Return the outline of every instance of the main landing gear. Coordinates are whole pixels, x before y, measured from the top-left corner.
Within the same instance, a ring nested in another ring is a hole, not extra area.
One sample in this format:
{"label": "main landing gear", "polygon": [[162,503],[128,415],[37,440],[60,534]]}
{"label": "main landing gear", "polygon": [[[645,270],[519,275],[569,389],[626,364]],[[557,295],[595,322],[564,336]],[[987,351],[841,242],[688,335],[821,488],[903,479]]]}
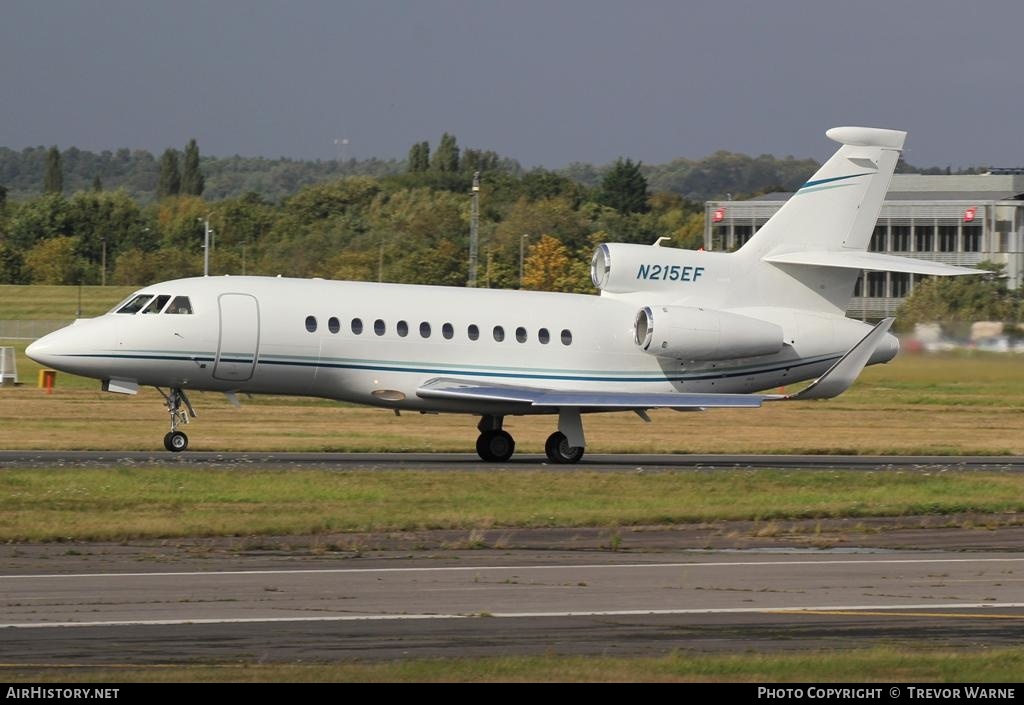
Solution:
{"label": "main landing gear", "polygon": [[[578,410],[560,410],[559,426],[560,430],[551,434],[545,444],[545,452],[549,461],[554,464],[575,464],[584,456],[582,428]],[[485,462],[506,462],[512,457],[515,447],[515,442],[512,436],[502,428],[504,416],[483,416],[478,426],[480,433],[475,446],[479,455]],[[570,445],[569,437],[563,430],[574,436],[580,445]]]}
{"label": "main landing gear", "polygon": [[173,452],[182,452],[188,447],[188,437],[184,432],[176,430],[179,424],[188,424],[190,417],[195,418],[196,414],[184,391],[179,388],[171,388],[167,394],[157,386],[157,389],[165,399],[165,404],[170,415],[170,431],[164,437],[164,446],[166,450]]}

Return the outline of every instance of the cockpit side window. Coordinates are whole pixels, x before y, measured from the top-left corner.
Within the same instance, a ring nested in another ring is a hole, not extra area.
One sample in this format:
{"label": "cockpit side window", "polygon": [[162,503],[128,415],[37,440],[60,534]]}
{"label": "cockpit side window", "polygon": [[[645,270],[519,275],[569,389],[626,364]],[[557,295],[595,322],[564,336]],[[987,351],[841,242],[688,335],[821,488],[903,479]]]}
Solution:
{"label": "cockpit side window", "polygon": [[151,301],[142,311],[143,314],[155,314],[161,311],[171,297],[168,295],[159,295]]}
{"label": "cockpit side window", "polygon": [[170,314],[192,314],[193,310],[188,297],[184,296],[176,296],[166,310],[165,313]]}
{"label": "cockpit side window", "polygon": [[152,294],[141,294],[134,297],[127,303],[118,309],[116,313],[125,314],[135,314],[147,304],[153,296]]}

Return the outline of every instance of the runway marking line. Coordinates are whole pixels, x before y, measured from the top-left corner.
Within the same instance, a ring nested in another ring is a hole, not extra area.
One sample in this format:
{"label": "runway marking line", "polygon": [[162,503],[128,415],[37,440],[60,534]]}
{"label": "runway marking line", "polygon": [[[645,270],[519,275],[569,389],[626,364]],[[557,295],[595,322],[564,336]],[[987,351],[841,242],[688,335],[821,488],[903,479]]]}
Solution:
{"label": "runway marking line", "polygon": [[0,628],[18,629],[120,626],[162,626],[264,623],[350,622],[363,621],[464,619],[483,618],[511,618],[602,617],[722,614],[840,614],[862,615],[875,611],[888,615],[897,610],[1024,608],[1024,603],[955,603],[934,605],[905,605],[827,606],[805,608],[761,607],[677,609],[673,610],[617,610],[508,613],[494,612],[459,614],[386,614],[277,617],[221,618],[166,620],[120,620],[85,622],[36,622],[0,624]]}
{"label": "runway marking line", "polygon": [[[991,619],[1024,620],[1024,614],[1002,614],[931,612],[868,611],[850,610],[786,609],[773,611],[771,613],[788,615],[799,614],[803,615],[868,616],[891,617],[946,617],[956,619]],[[1000,605],[1005,607],[1010,605]]]}
{"label": "runway marking line", "polygon": [[555,570],[575,569],[582,570],[665,568],[806,566],[843,565],[987,563],[1024,563],[1024,557],[1014,558],[899,559],[867,560],[863,559],[778,561],[704,562],[550,565],[400,567],[394,568],[283,569],[279,570],[197,571],[126,573],[85,573],[0,575],[0,580],[61,578],[181,577],[267,575],[324,574],[355,574],[496,571]]}

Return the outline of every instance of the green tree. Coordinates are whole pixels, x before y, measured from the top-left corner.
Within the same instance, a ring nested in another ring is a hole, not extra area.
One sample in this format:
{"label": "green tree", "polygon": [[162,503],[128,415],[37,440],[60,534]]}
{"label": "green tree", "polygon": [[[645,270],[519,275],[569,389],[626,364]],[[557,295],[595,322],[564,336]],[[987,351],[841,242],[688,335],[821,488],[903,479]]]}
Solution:
{"label": "green tree", "polygon": [[24,267],[33,283],[40,284],[63,285],[76,284],[84,280],[87,267],[85,262],[78,255],[79,237],[57,237],[41,241],[25,254]]}
{"label": "green tree", "polygon": [[23,259],[18,251],[0,241],[0,283],[9,284],[13,284],[24,283],[22,277],[22,271]]}
{"label": "green tree", "polygon": [[47,194],[61,194],[63,191],[63,172],[60,153],[56,146],[52,146],[47,153],[47,163],[46,172],[43,185],[43,192]]}
{"label": "green tree", "polygon": [[634,163],[629,159],[624,160],[620,158],[603,178],[597,201],[603,205],[613,208],[623,214],[646,212],[649,208],[647,202],[647,182],[640,170],[641,163]]}
{"label": "green tree", "polygon": [[0,210],[5,209],[7,201],[7,197],[8,191],[6,187],[0,185]]}
{"label": "green tree", "polygon": [[459,171],[460,157],[460,151],[455,137],[445,132],[432,158],[431,167],[433,171],[445,173],[454,173]]}
{"label": "green tree", "polygon": [[179,194],[181,190],[181,176],[179,170],[177,152],[172,149],[167,149],[163,154],[160,161],[160,172],[157,193],[160,198]]}
{"label": "green tree", "polygon": [[103,187],[101,179],[99,175],[95,175],[93,179],[92,184],[92,191],[98,193],[103,191]]}
{"label": "green tree", "polygon": [[185,150],[183,169],[180,184],[180,192],[184,194],[198,196],[202,195],[205,184],[205,180],[200,168],[199,150],[195,139],[193,138],[188,143]]}
{"label": "green tree", "polygon": [[993,275],[944,277],[931,278],[916,285],[913,292],[898,310],[897,321],[901,330],[912,330],[916,323],[940,323],[951,332],[965,324],[983,320],[1011,322],[1016,323],[1021,319],[1020,295],[1018,291],[1009,291],[1002,273],[1003,266],[984,261],[976,267],[992,271]]}
{"label": "green tree", "polygon": [[413,145],[409,152],[408,163],[408,171],[414,173],[420,173],[428,171],[430,164],[430,151],[429,142],[423,141]]}

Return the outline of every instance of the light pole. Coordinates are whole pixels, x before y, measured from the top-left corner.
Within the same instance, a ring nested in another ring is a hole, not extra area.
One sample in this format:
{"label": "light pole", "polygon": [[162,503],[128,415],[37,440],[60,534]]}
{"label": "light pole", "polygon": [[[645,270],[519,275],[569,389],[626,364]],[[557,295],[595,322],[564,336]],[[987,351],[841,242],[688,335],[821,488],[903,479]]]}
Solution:
{"label": "light pole", "polygon": [[522,234],[520,242],[519,265],[519,288],[522,289],[523,284],[524,262],[524,247],[526,239],[529,237],[529,234]]}
{"label": "light pole", "polygon": [[467,286],[472,288],[477,286],[478,244],[479,195],[480,191],[480,171],[474,172],[471,194],[472,198],[471,207],[470,236],[469,267],[469,274]]}
{"label": "light pole", "polygon": [[209,276],[209,265],[210,243],[210,239],[213,232],[210,226],[210,217],[213,212],[209,212],[205,218],[197,218],[198,222],[204,223],[204,276]]}

